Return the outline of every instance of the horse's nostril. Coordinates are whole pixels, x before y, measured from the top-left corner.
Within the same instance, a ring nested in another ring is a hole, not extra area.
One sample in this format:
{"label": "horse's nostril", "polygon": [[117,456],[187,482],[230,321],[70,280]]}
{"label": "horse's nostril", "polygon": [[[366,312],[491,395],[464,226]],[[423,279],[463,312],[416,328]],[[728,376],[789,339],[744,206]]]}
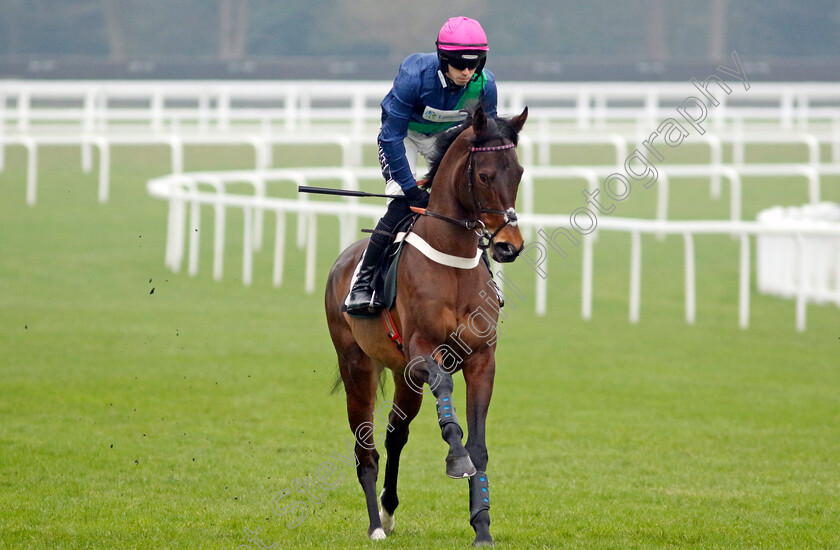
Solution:
{"label": "horse's nostril", "polygon": [[512,261],[519,255],[519,249],[510,243],[504,242],[495,243],[493,256],[497,261],[508,262]]}

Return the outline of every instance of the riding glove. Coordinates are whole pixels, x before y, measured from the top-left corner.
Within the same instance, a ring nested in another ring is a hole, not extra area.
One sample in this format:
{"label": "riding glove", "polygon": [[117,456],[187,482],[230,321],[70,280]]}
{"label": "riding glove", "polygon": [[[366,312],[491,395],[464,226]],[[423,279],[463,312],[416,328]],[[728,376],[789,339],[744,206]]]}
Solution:
{"label": "riding glove", "polygon": [[429,200],[429,193],[420,189],[419,187],[412,187],[407,189],[403,189],[403,192],[410,206],[421,208],[425,208],[428,204]]}

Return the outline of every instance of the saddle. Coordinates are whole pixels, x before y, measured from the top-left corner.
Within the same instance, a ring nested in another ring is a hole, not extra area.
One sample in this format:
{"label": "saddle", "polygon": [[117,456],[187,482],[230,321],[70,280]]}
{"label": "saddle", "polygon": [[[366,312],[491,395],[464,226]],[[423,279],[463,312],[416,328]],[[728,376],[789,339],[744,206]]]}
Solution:
{"label": "saddle", "polygon": [[[383,311],[391,309],[395,305],[397,293],[397,269],[399,260],[405,240],[401,240],[391,243],[382,255],[373,277],[373,287],[377,301],[383,304]],[[401,232],[408,233],[412,231],[414,223],[419,215],[413,214],[403,219],[394,229],[394,233],[390,235],[392,240]],[[361,257],[350,283],[351,287],[355,282],[361,261]],[[378,316],[379,312],[370,315],[370,317]],[[362,230],[370,233],[376,230]],[[342,305],[342,311],[346,311],[346,307]]]}

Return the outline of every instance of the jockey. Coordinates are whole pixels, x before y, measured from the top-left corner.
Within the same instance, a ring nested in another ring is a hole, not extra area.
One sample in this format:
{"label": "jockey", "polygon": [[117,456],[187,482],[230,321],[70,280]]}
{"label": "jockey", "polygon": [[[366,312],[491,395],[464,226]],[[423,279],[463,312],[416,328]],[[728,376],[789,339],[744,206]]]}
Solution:
{"label": "jockey", "polygon": [[467,118],[465,107],[471,103],[479,103],[489,117],[496,117],[497,93],[494,75],[484,68],[488,47],[486,35],[478,21],[464,17],[448,19],[441,29],[436,42],[437,53],[413,54],[403,61],[391,89],[382,102],[381,126],[378,140],[380,161],[386,184],[386,194],[403,195],[404,199],[389,199],[387,212],[377,224],[364,255],[357,279],[345,302],[348,314],[359,316],[370,315],[383,306],[377,300],[372,289],[373,275],[384,251],[391,242],[389,235],[400,221],[411,214],[410,206],[425,208],[428,203],[429,194],[416,185],[416,166],[418,154],[426,156],[433,151],[435,136]]}

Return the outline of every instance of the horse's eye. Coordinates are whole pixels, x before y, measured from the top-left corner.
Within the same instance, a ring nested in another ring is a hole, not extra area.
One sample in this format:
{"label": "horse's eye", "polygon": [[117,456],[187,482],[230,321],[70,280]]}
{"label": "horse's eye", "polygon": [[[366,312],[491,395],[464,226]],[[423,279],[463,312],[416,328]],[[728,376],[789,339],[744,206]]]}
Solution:
{"label": "horse's eye", "polygon": [[489,185],[489,178],[486,174],[482,173],[479,174],[479,179],[481,183],[485,185]]}

